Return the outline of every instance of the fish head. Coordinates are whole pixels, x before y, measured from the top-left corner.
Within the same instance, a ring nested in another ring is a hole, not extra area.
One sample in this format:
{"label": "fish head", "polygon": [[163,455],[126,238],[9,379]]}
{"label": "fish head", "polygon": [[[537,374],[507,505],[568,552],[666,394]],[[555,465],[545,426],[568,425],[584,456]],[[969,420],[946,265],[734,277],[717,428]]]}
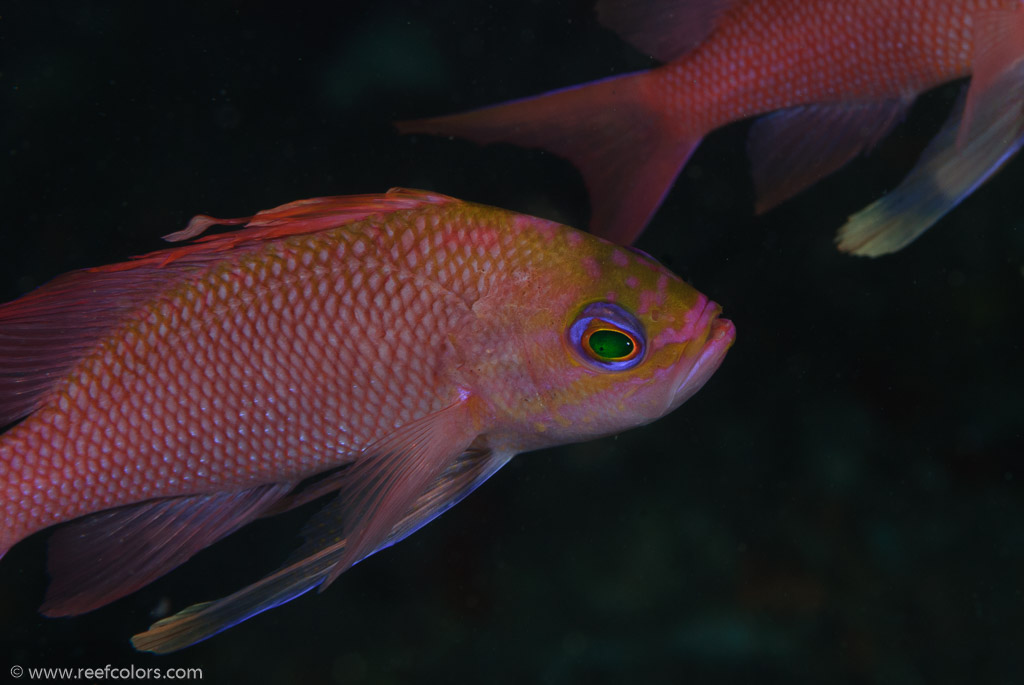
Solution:
{"label": "fish head", "polygon": [[625,248],[562,226],[545,252],[531,250],[532,264],[511,275],[486,312],[492,324],[478,359],[487,360],[474,368],[485,371],[477,379],[511,450],[520,451],[607,435],[651,422],[675,409],[701,388],[718,367],[735,338],[734,324],[719,317],[721,308],[646,254],[631,248]]}

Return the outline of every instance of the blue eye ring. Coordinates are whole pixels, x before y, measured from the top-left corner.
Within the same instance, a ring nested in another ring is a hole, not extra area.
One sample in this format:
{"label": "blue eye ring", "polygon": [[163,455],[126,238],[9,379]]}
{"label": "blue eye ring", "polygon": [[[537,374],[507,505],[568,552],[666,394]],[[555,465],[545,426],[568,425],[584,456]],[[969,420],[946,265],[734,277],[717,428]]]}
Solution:
{"label": "blue eye ring", "polygon": [[[595,302],[585,306],[567,332],[569,344],[579,358],[589,365],[605,371],[621,371],[634,367],[643,360],[646,350],[646,338],[643,327],[635,316],[620,306],[609,302]],[[616,341],[619,349],[610,357],[594,343],[595,335],[619,334],[623,338]]]}

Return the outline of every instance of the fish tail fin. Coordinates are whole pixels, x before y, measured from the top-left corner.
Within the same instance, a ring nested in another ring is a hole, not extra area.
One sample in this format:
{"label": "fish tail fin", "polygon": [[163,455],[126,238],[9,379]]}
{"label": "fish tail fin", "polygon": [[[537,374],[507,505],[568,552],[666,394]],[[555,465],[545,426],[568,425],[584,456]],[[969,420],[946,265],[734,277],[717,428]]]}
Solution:
{"label": "fish tail fin", "polygon": [[701,140],[705,131],[686,132],[685,123],[667,116],[658,106],[655,97],[656,83],[644,72],[614,77],[507,103],[455,115],[396,123],[400,133],[423,133],[462,137],[481,143],[504,142],[546,149],[570,160],[581,172],[589,192],[592,213],[591,230],[595,234],[620,244],[629,244],[639,235],[664,198],[679,172]]}
{"label": "fish tail fin", "polygon": [[911,242],[982,184],[1016,153],[1024,142],[1024,100],[1019,96],[1024,88],[1024,4],[1015,9],[978,12],[975,18],[975,44],[974,75],[967,92],[944,127],[924,152],[918,163],[898,187],[881,199],[850,217],[837,236],[838,249],[858,255],[875,256],[895,252]]}

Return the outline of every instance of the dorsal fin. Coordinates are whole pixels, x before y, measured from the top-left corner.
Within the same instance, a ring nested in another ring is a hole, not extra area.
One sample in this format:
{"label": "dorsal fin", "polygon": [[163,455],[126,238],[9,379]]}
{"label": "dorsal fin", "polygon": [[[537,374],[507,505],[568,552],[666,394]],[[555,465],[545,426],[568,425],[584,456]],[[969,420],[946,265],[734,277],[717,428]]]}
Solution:
{"label": "dorsal fin", "polygon": [[637,49],[664,62],[669,62],[682,56],[705,39],[714,30],[723,14],[740,0],[600,0],[596,7],[599,21],[605,26],[613,30]]}
{"label": "dorsal fin", "polygon": [[393,188],[384,194],[374,194],[313,198],[295,201],[270,209],[261,211],[251,217],[220,219],[204,215],[195,216],[185,229],[165,236],[166,240],[173,242],[184,241],[199,236],[211,226],[218,224],[235,225],[245,223],[244,229],[202,237],[187,245],[153,252],[135,258],[131,261],[97,268],[101,271],[121,271],[148,265],[163,266],[183,258],[208,259],[226,251],[284,237],[312,233],[361,220],[372,215],[412,209],[425,205],[437,205],[460,201],[442,194],[409,189]]}

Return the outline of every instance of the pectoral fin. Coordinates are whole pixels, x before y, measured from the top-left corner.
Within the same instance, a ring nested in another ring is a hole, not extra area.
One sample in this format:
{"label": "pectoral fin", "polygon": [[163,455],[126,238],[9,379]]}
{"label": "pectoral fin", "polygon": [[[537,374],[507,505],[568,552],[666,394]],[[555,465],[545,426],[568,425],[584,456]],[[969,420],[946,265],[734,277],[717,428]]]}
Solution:
{"label": "pectoral fin", "polygon": [[351,565],[411,534],[461,500],[508,461],[509,455],[501,455],[470,445],[474,439],[463,402],[412,424],[375,446],[367,460],[353,465],[339,481],[339,495],[311,520],[304,531],[307,540],[286,565],[269,576],[225,598],[196,605],[152,625],[149,630],[132,638],[136,649],[160,653],[176,651],[207,638],[257,614],[284,603],[318,586],[323,588]]}

